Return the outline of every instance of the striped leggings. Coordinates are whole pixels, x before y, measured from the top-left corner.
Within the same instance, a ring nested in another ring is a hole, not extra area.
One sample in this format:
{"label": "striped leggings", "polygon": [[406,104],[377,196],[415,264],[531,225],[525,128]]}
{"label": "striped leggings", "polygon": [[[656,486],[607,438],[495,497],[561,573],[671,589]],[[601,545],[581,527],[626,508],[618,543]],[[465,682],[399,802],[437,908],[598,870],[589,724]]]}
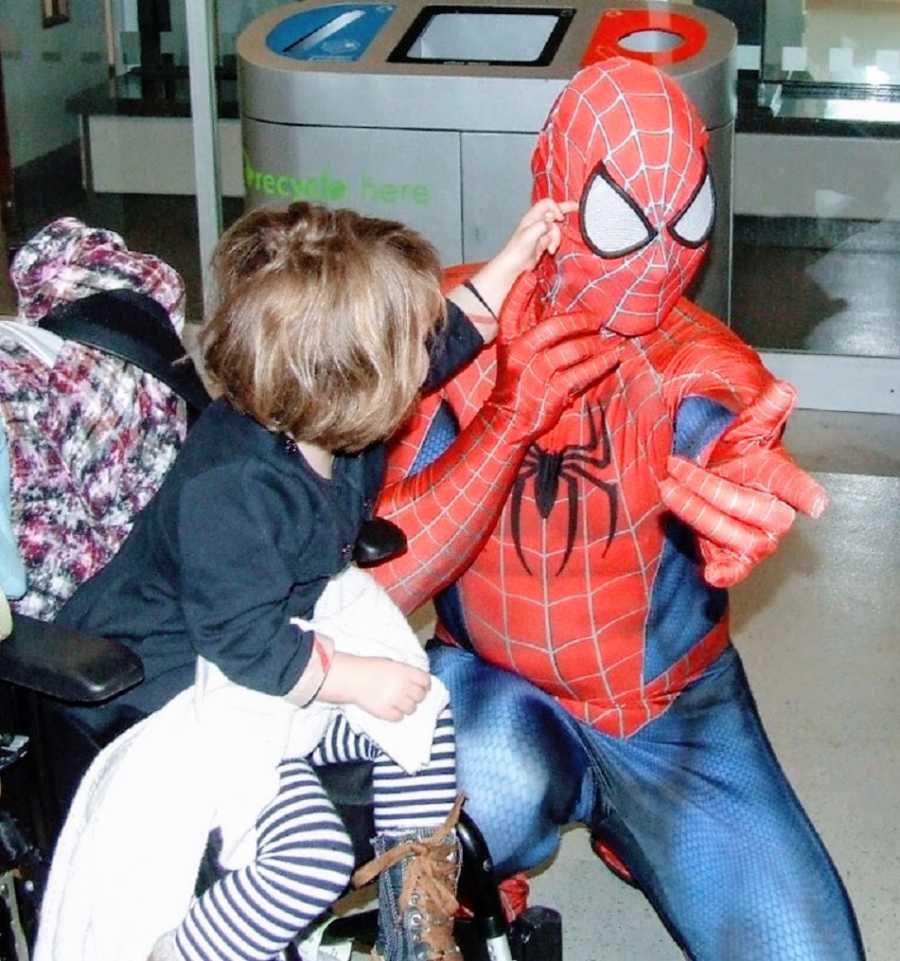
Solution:
{"label": "striped leggings", "polygon": [[374,816],[377,833],[399,834],[440,826],[448,814],[456,796],[455,740],[451,711],[448,707],[438,719],[429,763],[414,775],[408,775],[365,736],[353,733],[342,714],[337,714],[320,745],[308,757],[283,760],[279,767],[279,790],[257,820],[257,852],[255,861],[224,876],[195,902],[174,936],[177,950],[186,961],[267,961],[278,956],[280,952],[339,898],[346,888],[355,864],[351,840],[318,778],[314,767],[337,762],[360,760],[373,761]]}

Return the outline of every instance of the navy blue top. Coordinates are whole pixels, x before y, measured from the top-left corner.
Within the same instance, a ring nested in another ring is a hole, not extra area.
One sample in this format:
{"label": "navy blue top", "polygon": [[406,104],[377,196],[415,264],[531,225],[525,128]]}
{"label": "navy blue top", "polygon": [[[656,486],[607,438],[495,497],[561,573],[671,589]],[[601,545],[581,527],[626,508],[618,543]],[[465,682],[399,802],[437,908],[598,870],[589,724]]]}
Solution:
{"label": "navy blue top", "polygon": [[[198,419],[159,491],[137,518],[131,533],[110,563],[76,591],[57,617],[60,622],[87,632],[120,639],[138,652],[144,664],[145,682],[117,698],[115,704],[149,714],[193,682],[196,654],[216,663],[233,681],[278,696],[293,689],[311,656],[313,637],[288,623],[292,617],[309,617],[327,581],[349,563],[362,521],[371,515],[384,473],[384,447],[378,444],[358,454],[335,456],[332,479],[325,479],[312,469],[292,442],[266,429],[222,399],[213,402]],[[478,332],[453,304],[449,304],[447,325],[430,349],[432,362],[427,384],[433,388],[465,364],[483,345]]]}

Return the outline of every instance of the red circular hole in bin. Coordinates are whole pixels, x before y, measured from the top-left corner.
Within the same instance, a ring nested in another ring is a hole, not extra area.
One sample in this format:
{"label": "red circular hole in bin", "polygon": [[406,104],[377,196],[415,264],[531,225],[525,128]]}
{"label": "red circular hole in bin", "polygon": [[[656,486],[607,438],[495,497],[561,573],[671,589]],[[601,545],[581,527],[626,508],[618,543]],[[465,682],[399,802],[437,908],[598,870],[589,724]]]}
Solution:
{"label": "red circular hole in bin", "polygon": [[613,56],[622,56],[661,66],[682,62],[694,56],[702,50],[706,43],[707,31],[703,24],[683,14],[643,10],[608,10],[601,15],[581,62],[585,66]]}

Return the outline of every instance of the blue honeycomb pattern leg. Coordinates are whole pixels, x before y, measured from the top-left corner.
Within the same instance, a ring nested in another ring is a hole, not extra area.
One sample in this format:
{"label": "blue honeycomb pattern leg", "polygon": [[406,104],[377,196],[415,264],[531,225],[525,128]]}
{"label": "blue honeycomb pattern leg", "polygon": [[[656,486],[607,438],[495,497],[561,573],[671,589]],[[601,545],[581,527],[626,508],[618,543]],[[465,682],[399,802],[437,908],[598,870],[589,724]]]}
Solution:
{"label": "blue honeycomb pattern leg", "polygon": [[553,700],[522,679],[488,666],[467,652],[447,649],[435,651],[433,669],[450,686],[457,723],[459,779],[470,798],[468,809],[484,832],[501,873],[532,867],[556,850],[561,826],[577,821],[590,824],[612,843],[674,937],[694,961],[859,961],[864,955],[858,928],[843,886],[828,855],[779,766],[763,730],[737,654],[731,648],[663,714],[627,740],[614,739],[574,722]]}
{"label": "blue honeycomb pattern leg", "polygon": [[468,651],[439,646],[430,652],[432,671],[448,685],[457,725],[457,776],[460,787],[467,795],[466,809],[484,834],[498,872],[503,876],[534,867],[557,849],[561,826],[583,819],[584,812],[589,813],[593,795],[589,761],[577,732],[577,724],[547,695],[517,675],[492,668]]}

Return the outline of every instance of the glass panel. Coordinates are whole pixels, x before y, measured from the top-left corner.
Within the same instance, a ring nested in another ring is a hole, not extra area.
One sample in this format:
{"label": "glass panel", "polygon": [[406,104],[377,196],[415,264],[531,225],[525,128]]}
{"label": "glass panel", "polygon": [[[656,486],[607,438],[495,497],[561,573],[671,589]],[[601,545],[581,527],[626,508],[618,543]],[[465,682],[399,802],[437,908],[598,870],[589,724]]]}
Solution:
{"label": "glass panel", "polygon": [[900,5],[888,0],[790,0],[766,5],[762,98],[743,82],[737,124],[733,317],[736,330],[757,348],[868,356],[900,356],[900,287],[894,282],[900,268],[900,27]]}
{"label": "glass panel", "polygon": [[900,6],[892,0],[790,0],[767,4],[764,55],[764,78],[767,82],[805,84],[900,85]]}
{"label": "glass panel", "polygon": [[718,12],[733,22],[737,29],[739,45],[758,46],[762,43],[763,28],[767,3],[763,0],[697,0],[695,5]]}

